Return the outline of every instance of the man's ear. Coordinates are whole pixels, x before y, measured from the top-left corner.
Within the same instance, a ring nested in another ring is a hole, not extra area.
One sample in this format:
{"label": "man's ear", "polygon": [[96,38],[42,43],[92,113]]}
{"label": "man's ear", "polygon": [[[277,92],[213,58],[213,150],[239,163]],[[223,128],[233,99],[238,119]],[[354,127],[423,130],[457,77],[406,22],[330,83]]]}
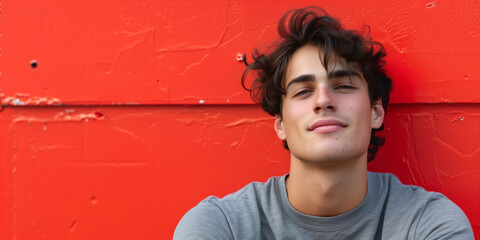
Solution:
{"label": "man's ear", "polygon": [[375,101],[372,107],[372,117],[371,121],[372,125],[371,128],[376,129],[381,127],[382,126],[385,114],[385,112],[382,103],[382,99],[378,99],[380,100]]}
{"label": "man's ear", "polygon": [[286,138],[284,127],[283,120],[281,116],[277,114],[276,116],[275,114],[275,119],[274,128],[280,140],[285,140]]}

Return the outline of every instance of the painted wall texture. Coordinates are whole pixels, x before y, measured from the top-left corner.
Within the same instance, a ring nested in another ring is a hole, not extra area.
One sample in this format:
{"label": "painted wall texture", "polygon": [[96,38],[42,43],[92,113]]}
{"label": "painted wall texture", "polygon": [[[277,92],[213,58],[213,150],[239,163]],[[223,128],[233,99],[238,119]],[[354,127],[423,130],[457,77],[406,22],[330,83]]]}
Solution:
{"label": "painted wall texture", "polygon": [[361,30],[364,23],[370,25],[371,35],[384,44],[388,52],[387,68],[394,81],[392,100],[385,122],[386,143],[369,167],[370,171],[393,172],[405,183],[420,185],[429,190],[442,192],[460,206],[470,219],[476,238],[480,238],[480,4],[478,0],[448,1],[397,0],[393,1],[251,1],[247,0],[215,1],[132,1],[0,0],[0,239],[170,239],[176,224],[186,211],[208,195],[224,196],[252,181],[264,181],[274,175],[284,175],[288,170],[289,155],[275,135],[272,118],[252,103],[240,84],[240,77],[245,67],[239,58],[244,52],[248,55],[255,47],[268,48],[276,38],[276,24],[283,13],[292,8],[319,4],[332,15],[340,18],[346,27]]}

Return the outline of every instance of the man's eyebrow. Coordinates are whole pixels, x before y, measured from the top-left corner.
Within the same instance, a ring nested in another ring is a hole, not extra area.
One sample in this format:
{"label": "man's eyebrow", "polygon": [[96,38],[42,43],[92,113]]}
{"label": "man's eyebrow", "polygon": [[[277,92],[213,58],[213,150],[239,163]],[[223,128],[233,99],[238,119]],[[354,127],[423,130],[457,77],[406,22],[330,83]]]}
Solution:
{"label": "man's eyebrow", "polygon": [[301,82],[314,81],[315,77],[313,74],[304,74],[302,75],[301,75],[292,79],[287,85],[286,88],[287,89],[293,84]]}
{"label": "man's eyebrow", "polygon": [[337,69],[339,70],[334,70],[328,74],[328,78],[331,79],[343,77],[348,76],[356,76],[361,77],[361,74],[356,71],[347,69]]}

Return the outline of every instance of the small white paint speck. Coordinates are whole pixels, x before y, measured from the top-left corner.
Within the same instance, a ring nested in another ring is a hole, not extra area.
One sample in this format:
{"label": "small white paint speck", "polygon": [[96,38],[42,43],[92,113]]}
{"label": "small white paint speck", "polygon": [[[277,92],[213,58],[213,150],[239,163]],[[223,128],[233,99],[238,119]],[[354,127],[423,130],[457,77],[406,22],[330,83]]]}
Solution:
{"label": "small white paint speck", "polygon": [[239,62],[243,61],[243,55],[241,53],[237,53],[236,58],[237,61]]}
{"label": "small white paint speck", "polygon": [[230,102],[229,98],[228,100],[227,98],[226,102]]}
{"label": "small white paint speck", "polygon": [[200,101],[199,99],[199,104],[204,104],[205,101],[202,99]]}
{"label": "small white paint speck", "polygon": [[14,105],[23,105],[25,104],[18,99],[14,99],[13,102]]}
{"label": "small white paint speck", "polygon": [[460,117],[460,121],[464,121],[464,120],[463,116],[461,119]]}

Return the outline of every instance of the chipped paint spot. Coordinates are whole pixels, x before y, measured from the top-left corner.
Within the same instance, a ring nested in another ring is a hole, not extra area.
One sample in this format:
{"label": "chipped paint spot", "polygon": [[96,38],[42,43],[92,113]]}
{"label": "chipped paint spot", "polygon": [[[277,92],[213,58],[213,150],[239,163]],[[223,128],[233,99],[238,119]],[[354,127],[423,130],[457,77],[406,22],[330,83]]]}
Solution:
{"label": "chipped paint spot", "polygon": [[431,8],[436,7],[436,2],[435,1],[433,2],[427,3],[426,6],[427,8]]}
{"label": "chipped paint spot", "polygon": [[19,99],[13,99],[11,102],[12,104],[17,106],[21,106],[25,105],[25,103],[20,101]]}
{"label": "chipped paint spot", "polygon": [[199,104],[204,104],[205,102],[202,98],[200,101],[199,99]]}
{"label": "chipped paint spot", "polygon": [[72,112],[62,111],[55,115],[53,118],[54,121],[83,121],[88,122],[89,119],[94,120],[98,120],[103,119],[105,118],[103,113],[99,111],[95,111],[91,113],[72,114]]}
{"label": "chipped paint spot", "polygon": [[37,68],[38,64],[37,60],[33,59],[35,60],[31,60],[30,63],[31,68]]}
{"label": "chipped paint spot", "polygon": [[99,111],[95,111],[94,113],[97,118],[101,118],[105,115],[103,113]]}
{"label": "chipped paint spot", "polygon": [[49,97],[29,96],[28,94],[19,93],[14,96],[2,96],[2,101],[1,99],[2,104],[6,105],[7,106],[30,106],[43,105],[47,105],[56,106],[61,105],[61,103],[60,99],[51,97]]}
{"label": "chipped paint spot", "polygon": [[242,62],[244,60],[243,55],[242,53],[237,53],[236,58],[236,59],[238,62]]}

